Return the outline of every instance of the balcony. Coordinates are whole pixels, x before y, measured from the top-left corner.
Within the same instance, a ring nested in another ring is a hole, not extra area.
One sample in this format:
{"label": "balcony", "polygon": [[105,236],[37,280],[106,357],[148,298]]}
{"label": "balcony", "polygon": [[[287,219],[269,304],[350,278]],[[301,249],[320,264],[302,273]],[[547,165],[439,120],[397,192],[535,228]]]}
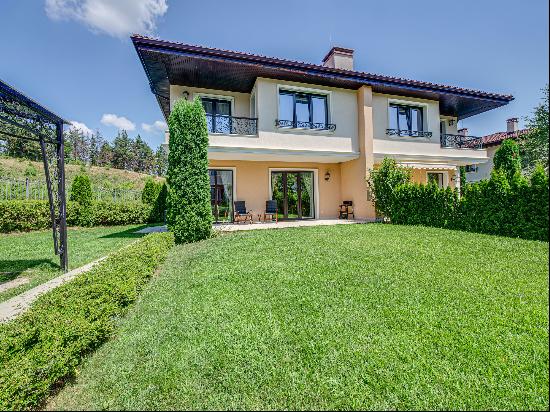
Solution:
{"label": "balcony", "polygon": [[217,133],[218,134],[245,135],[257,135],[257,118],[236,117],[225,115],[216,115],[207,113],[206,115],[208,132],[211,134]]}
{"label": "balcony", "polygon": [[418,131],[407,130],[395,129],[386,129],[386,134],[389,136],[401,136],[416,137],[431,138],[432,136],[432,132]]}
{"label": "balcony", "polygon": [[482,149],[482,138],[473,136],[462,135],[448,134],[441,134],[441,147],[446,148],[472,149]]}
{"label": "balcony", "polygon": [[283,120],[275,119],[275,126],[278,128],[297,128],[301,129],[324,130],[332,132],[336,130],[336,124],[320,123],[307,122],[287,120]]}

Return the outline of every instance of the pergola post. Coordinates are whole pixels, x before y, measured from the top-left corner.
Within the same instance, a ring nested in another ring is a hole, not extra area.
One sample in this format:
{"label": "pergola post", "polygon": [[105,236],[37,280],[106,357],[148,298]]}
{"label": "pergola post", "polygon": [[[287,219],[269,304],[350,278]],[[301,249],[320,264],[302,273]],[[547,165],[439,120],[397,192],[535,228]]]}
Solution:
{"label": "pergola post", "polygon": [[[55,254],[60,255],[60,266],[63,271],[68,271],[68,243],[67,238],[65,176],[63,124],[71,124],[7,84],[0,80],[0,139],[5,137],[30,141],[39,143],[42,155],[48,191],[48,199],[51,219]],[[56,157],[49,163],[47,146],[54,149],[52,155]]]}
{"label": "pergola post", "polygon": [[68,251],[67,234],[66,211],[65,175],[64,154],[63,122],[58,122],[56,125],[56,153],[58,165],[58,185],[59,207],[59,239],[60,265],[63,271],[68,271]]}

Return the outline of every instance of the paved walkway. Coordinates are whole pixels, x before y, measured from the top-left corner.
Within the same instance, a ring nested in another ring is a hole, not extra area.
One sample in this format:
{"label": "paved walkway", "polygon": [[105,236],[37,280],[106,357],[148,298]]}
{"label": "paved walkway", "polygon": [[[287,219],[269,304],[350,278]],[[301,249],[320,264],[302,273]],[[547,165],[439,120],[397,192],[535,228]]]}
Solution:
{"label": "paved walkway", "polygon": [[32,302],[33,302],[41,295],[71,280],[78,275],[90,270],[94,265],[106,258],[104,257],[61,275],[49,281],[35,287],[0,304],[0,323],[7,322],[28,309]]}
{"label": "paved walkway", "polygon": [[[295,227],[318,226],[323,226],[347,224],[352,224],[367,223],[367,220],[355,220],[333,219],[311,219],[307,220],[300,220],[272,222],[262,223],[264,222],[242,223],[228,223],[226,224],[222,223],[214,224],[213,226],[214,230],[223,231],[237,231],[244,230],[267,229],[277,229]],[[136,232],[137,233],[167,232],[167,227],[165,226],[155,226],[147,227]]]}

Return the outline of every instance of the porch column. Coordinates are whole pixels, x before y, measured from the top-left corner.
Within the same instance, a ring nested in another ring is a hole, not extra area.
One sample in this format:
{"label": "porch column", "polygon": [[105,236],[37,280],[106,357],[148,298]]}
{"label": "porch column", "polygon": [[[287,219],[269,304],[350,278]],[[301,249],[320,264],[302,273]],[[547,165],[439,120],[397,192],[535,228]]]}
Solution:
{"label": "porch column", "polygon": [[368,170],[374,167],[373,144],[373,125],[372,88],[367,86],[363,86],[357,90],[358,124],[358,150],[360,154],[358,159],[342,163],[341,166],[341,190],[342,200],[352,200],[354,207],[355,217],[361,219],[373,219],[375,215],[374,207],[373,203],[367,200],[367,191],[368,187],[366,181]]}

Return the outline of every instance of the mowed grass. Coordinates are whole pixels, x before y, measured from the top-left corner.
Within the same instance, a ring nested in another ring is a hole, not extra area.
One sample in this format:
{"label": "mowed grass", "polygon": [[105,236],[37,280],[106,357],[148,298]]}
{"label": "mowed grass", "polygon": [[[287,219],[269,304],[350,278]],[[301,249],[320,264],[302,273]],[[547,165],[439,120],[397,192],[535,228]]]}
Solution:
{"label": "mowed grass", "polygon": [[[17,287],[0,292],[0,302],[4,301],[61,274],[59,262],[59,257],[54,254],[52,230],[46,230],[26,233],[0,234],[0,285],[13,280],[24,278],[30,281]],[[131,232],[142,226],[136,225],[122,226],[87,228],[72,228],[68,229],[69,268],[74,269],[108,254],[142,236]]]}
{"label": "mowed grass", "polygon": [[430,228],[383,225],[344,225],[338,226],[240,232],[174,248],[162,270],[121,325],[118,337],[105,345],[85,363],[76,380],[48,403],[51,409],[412,409],[548,409],[548,243],[489,236]]}

